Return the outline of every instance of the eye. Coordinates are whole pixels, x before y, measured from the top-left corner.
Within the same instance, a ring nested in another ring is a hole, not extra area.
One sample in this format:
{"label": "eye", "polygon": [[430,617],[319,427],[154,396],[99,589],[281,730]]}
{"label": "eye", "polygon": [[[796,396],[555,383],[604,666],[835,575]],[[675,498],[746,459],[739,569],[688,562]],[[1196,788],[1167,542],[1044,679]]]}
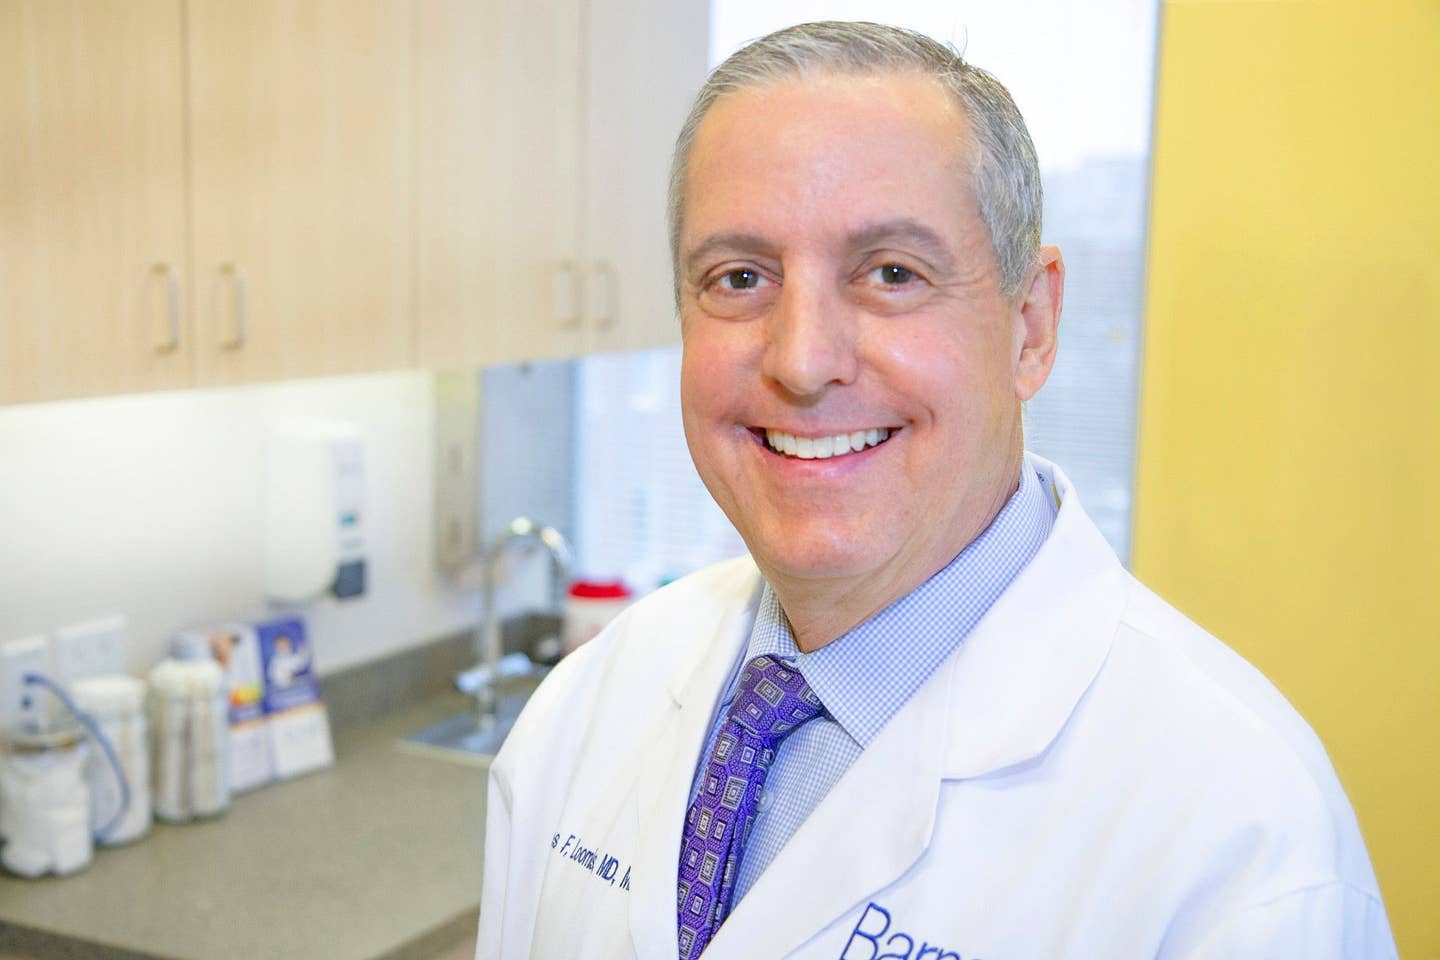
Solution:
{"label": "eye", "polygon": [[762,282],[762,277],[757,271],[746,268],[736,268],[725,272],[716,279],[716,283],[727,290],[746,290],[756,288]]}
{"label": "eye", "polygon": [[917,279],[917,275],[911,270],[901,265],[892,263],[878,267],[871,271],[871,279],[885,286],[902,286],[910,283]]}
{"label": "eye", "polygon": [[754,263],[734,260],[716,265],[703,274],[696,293],[696,302],[707,314],[727,318],[736,318],[753,315],[772,302],[781,282],[775,273]]}

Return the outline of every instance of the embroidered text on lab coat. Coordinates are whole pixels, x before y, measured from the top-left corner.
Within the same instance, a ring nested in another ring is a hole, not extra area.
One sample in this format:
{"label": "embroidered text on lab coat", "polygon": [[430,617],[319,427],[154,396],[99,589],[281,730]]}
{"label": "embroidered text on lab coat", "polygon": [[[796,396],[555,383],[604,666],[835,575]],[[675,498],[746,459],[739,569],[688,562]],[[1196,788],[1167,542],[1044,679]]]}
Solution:
{"label": "embroidered text on lab coat", "polygon": [[619,888],[626,891],[630,890],[630,868],[612,854],[602,852],[594,848],[584,846],[578,837],[572,833],[561,843],[561,833],[554,833],[552,837],[551,848],[562,858],[587,871],[601,882],[606,882],[613,887],[617,885],[617,878]]}
{"label": "embroidered text on lab coat", "polygon": [[[838,960],[965,960],[960,954],[922,940],[916,953],[916,936],[897,930],[891,933],[892,915],[888,910],[870,901],[856,924]],[[980,960],[973,957],[969,960]]]}

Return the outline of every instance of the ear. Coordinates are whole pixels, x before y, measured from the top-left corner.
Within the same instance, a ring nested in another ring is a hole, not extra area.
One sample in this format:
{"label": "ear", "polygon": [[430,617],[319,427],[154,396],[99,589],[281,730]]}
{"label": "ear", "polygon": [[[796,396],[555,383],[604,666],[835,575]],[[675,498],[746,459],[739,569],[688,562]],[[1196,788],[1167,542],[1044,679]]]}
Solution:
{"label": "ear", "polygon": [[1019,401],[1028,401],[1046,382],[1054,364],[1058,342],[1058,329],[1063,299],[1065,268],[1059,249],[1053,245],[1039,248],[1037,261],[1016,296],[1016,341],[1015,390]]}

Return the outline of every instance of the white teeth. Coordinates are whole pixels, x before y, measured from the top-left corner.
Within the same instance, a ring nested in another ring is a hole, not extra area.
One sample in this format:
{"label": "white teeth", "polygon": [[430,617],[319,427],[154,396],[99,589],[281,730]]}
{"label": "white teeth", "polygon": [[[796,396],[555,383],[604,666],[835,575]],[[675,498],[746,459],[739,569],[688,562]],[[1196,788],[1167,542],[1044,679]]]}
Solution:
{"label": "white teeth", "polygon": [[803,459],[825,459],[859,451],[867,447],[874,446],[887,439],[890,434],[889,428],[871,428],[852,432],[817,438],[799,437],[774,429],[766,429],[766,440],[771,449],[781,453]]}

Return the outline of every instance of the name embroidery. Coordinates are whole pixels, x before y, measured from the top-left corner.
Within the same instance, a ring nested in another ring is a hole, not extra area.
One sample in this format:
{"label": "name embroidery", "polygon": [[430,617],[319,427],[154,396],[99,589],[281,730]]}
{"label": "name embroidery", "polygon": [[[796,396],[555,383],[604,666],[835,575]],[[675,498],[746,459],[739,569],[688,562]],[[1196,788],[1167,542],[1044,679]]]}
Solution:
{"label": "name embroidery", "polygon": [[[607,882],[612,887],[617,886],[617,876],[619,888],[626,891],[630,889],[631,867],[624,864],[614,855],[599,852],[598,849],[584,846],[575,834],[569,834],[562,844],[560,832],[552,835],[551,848],[558,856],[584,869],[601,882]],[[619,875],[623,866],[623,877]]]}
{"label": "name embroidery", "polygon": [[[855,926],[838,960],[965,960],[959,953],[922,940],[917,953],[915,936],[898,930],[890,932],[892,917],[890,911],[870,901]],[[969,960],[980,960],[972,956]]]}

